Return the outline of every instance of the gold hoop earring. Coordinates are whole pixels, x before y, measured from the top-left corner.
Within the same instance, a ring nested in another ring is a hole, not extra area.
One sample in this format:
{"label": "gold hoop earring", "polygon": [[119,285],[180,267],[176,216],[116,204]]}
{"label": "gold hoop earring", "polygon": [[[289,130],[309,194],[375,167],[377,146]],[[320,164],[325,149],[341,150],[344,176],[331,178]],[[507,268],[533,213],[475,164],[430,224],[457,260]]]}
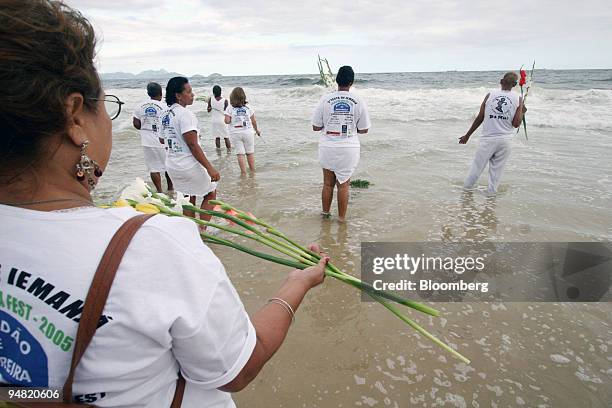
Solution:
{"label": "gold hoop earring", "polygon": [[97,178],[101,177],[103,173],[96,161],[87,156],[86,151],[89,141],[85,139],[81,146],[81,154],[79,163],[76,164],[76,177],[78,181],[83,181],[86,179],[90,190],[94,189],[97,182]]}

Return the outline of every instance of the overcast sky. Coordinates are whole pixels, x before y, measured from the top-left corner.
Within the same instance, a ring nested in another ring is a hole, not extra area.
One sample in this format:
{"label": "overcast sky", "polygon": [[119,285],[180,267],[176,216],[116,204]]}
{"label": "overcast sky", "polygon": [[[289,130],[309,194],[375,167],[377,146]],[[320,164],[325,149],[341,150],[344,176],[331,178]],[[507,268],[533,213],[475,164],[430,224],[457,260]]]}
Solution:
{"label": "overcast sky", "polygon": [[66,0],[93,21],[99,37],[98,65],[101,72],[122,71],[136,73],[150,69],[164,69],[188,75],[218,73],[225,75],[288,74],[317,72],[316,53],[328,58],[333,69],[346,64],[351,65],[359,72],[374,72],[515,69],[522,64],[529,65],[535,59],[540,68],[562,69],[579,68],[612,68],[612,8],[609,0],[523,0],[505,1],[483,0],[256,0],[242,1],[220,0]]}

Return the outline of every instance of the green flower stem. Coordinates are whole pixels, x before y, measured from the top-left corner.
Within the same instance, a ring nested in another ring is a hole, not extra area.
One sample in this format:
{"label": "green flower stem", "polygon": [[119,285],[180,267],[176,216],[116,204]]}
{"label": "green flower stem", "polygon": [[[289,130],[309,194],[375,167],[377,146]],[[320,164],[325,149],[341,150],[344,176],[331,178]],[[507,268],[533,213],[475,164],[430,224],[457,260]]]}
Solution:
{"label": "green flower stem", "polygon": [[[234,222],[246,229],[254,232],[265,239],[271,240],[275,243],[264,243],[274,249],[310,266],[314,265],[319,262],[321,256],[293,241],[287,237],[277,229],[271,227],[267,228],[270,233],[279,237],[285,240],[301,251],[297,252],[298,256],[277,247],[281,243],[271,237],[267,236],[257,229],[236,217],[220,212],[207,210],[203,210],[195,206],[189,206],[185,205],[183,208],[189,210],[215,216],[219,216]],[[391,293],[375,289],[372,285],[366,283],[357,278],[343,272],[329,262],[327,267],[333,272],[332,276],[338,279],[344,277],[357,283],[364,286],[360,289],[375,293],[385,298],[427,314],[434,316],[439,316],[439,311],[421,303],[402,298]],[[233,210],[244,215],[255,222],[258,220],[247,215],[243,212],[230,205],[218,200],[211,200],[210,203],[219,205],[225,210]],[[269,225],[260,220],[259,225],[267,226]],[[295,252],[295,248],[284,246],[289,250]],[[310,259],[304,257],[309,255]]]}
{"label": "green flower stem", "polygon": [[[342,275],[354,280],[359,283],[369,287],[367,290],[371,292],[379,294],[384,293],[383,297],[427,314],[434,316],[439,316],[439,311],[421,303],[408,300],[394,295],[388,292],[379,291],[368,284],[340,270],[332,264],[328,262],[328,267],[332,269],[332,271],[339,275]],[[269,232],[283,239],[304,251],[310,253],[311,257],[315,259],[317,263],[320,260],[321,256],[310,250],[291,240],[278,230],[272,227]]]}
{"label": "green flower stem", "polygon": [[[183,209],[199,213],[227,219],[235,223],[259,236],[273,244],[273,245],[266,244],[281,252],[293,257],[295,257],[285,251],[289,250],[299,255],[300,259],[311,257],[308,253],[301,251],[265,234],[258,229],[250,225],[241,219],[221,212],[202,209],[192,205],[184,205]],[[285,250],[279,249],[279,245],[285,248]],[[315,262],[318,262],[318,258]]]}
{"label": "green flower stem", "polygon": [[[288,256],[296,260],[307,267],[316,265],[319,261],[321,256],[295,243],[300,249],[304,249],[304,251],[295,251],[285,245],[280,245],[279,241],[272,238],[262,233],[256,228],[231,215],[214,211],[204,210],[192,205],[183,205],[184,209],[215,216],[220,216],[236,223],[244,228],[257,234],[257,236],[245,233],[237,229],[187,216],[157,205],[161,212],[175,216],[181,216],[191,219],[199,224],[213,227],[248,238],[256,241]],[[325,274],[347,283],[351,280],[360,290],[364,290],[418,311],[434,316],[439,316],[439,311],[421,303],[402,298],[392,293],[375,289],[371,284],[364,282],[357,278],[341,271],[333,265],[328,263]],[[285,236],[277,230],[274,230],[281,236]],[[305,251],[311,252],[309,257]]]}
{"label": "green flower stem", "polygon": [[206,237],[207,242],[228,246],[241,251],[262,259],[298,269],[305,269],[307,266],[298,262],[278,257],[253,250],[247,247],[235,243],[231,241],[219,238],[205,233],[200,233],[205,239]]}
{"label": "green flower stem", "polygon": [[[415,322],[408,318],[404,315],[392,305],[388,304],[383,298],[374,292],[367,290],[365,292],[418,332],[469,365],[470,361],[459,353],[428,332]],[[297,262],[259,252],[231,241],[212,236],[202,232],[201,235],[209,242],[231,247],[265,260],[292,267],[299,269],[306,269],[307,265]],[[357,288],[361,289],[358,283],[343,276],[336,276],[336,274],[326,269],[326,275],[335,277],[341,281]]]}
{"label": "green flower stem", "polygon": [[443,342],[412,320],[403,314],[394,306],[385,301],[376,295],[368,293],[371,297],[381,304],[399,318],[418,332],[445,350],[450,353],[455,357],[467,364],[470,364],[470,360]]}
{"label": "green flower stem", "polygon": [[[286,241],[290,246],[285,244],[288,248],[293,250],[297,249],[301,251],[300,255],[304,257],[310,255],[311,260],[318,263],[321,257],[320,255],[292,240],[277,229],[258,218],[251,217],[243,211],[236,208],[220,200],[210,200],[209,203],[217,205],[220,205],[223,210],[232,210],[238,213],[241,218],[255,223],[266,228],[269,233],[278,237]],[[328,264],[337,274],[344,274],[350,277],[330,263]]]}
{"label": "green flower stem", "polygon": [[[258,235],[246,233],[237,229],[214,223],[209,221],[205,221],[194,217],[189,217],[161,206],[156,205],[163,213],[174,216],[180,216],[192,220],[198,224],[212,227],[254,240],[262,244],[270,247],[301,262],[307,261],[305,259],[297,255],[296,255],[273,242],[267,240],[265,236],[262,237]],[[184,208],[188,210],[192,210],[192,208]],[[201,211],[207,211],[205,210],[197,209]],[[182,207],[188,207],[187,205]]]}
{"label": "green flower stem", "polygon": [[220,206],[224,210],[233,210],[240,214],[241,218],[245,219],[252,222],[269,229],[273,229],[273,227],[261,220],[250,216],[243,211],[238,209],[234,207],[229,204],[219,200],[210,200],[209,203]]}
{"label": "green flower stem", "polygon": [[[289,260],[257,251],[243,245],[204,232],[200,234],[206,242],[231,247],[262,259],[298,269],[303,269],[317,264],[321,256],[291,240],[279,231],[263,222],[257,223],[267,228],[270,233],[289,242],[290,246],[262,233],[257,229],[237,218],[220,212],[204,210],[191,205],[183,205],[184,209],[228,219],[257,235],[249,234],[237,229],[187,216],[181,213],[171,210],[165,206],[154,204],[161,212],[170,216],[183,217],[192,220],[198,224],[214,227],[241,236],[252,239],[295,259]],[[430,315],[435,316],[439,315],[438,311],[425,305],[402,298],[391,293],[375,289],[372,285],[341,271],[336,267],[328,263],[324,272],[326,276],[330,276],[365,292],[407,324],[427,338],[469,365],[469,360],[428,332],[415,322],[404,315],[393,305],[388,303],[385,299],[393,301]],[[168,206],[173,205],[170,201],[152,192],[153,197],[159,199]],[[131,206],[135,206],[138,202],[127,199]],[[255,222],[258,220],[246,215],[248,220]],[[229,209],[238,210],[226,204]]]}

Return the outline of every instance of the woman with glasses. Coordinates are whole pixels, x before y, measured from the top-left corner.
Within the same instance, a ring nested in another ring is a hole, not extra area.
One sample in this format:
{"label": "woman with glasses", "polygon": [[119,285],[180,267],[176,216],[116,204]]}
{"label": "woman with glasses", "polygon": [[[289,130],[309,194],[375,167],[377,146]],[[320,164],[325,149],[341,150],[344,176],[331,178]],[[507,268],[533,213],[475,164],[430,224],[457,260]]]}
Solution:
{"label": "woman with glasses", "polygon": [[[97,267],[113,235],[125,221],[138,214],[131,208],[100,209],[93,205],[91,192],[108,166],[112,143],[111,120],[119,115],[122,103],[115,97],[104,94],[94,64],[95,36],[91,24],[77,11],[60,2],[49,0],[3,0],[0,16],[0,96],[0,266],[0,383],[31,387],[60,388],[66,382],[86,295]],[[103,407],[167,407],[180,404],[180,391],[186,382],[181,407],[233,407],[230,394],[247,386],[282,343],[296,309],[307,291],[322,282],[324,262],[303,271],[293,270],[274,297],[250,318],[219,260],[200,239],[196,225],[185,219],[158,215],[149,219],[136,233],[120,263],[94,335],[76,369],[72,389],[73,400]]]}

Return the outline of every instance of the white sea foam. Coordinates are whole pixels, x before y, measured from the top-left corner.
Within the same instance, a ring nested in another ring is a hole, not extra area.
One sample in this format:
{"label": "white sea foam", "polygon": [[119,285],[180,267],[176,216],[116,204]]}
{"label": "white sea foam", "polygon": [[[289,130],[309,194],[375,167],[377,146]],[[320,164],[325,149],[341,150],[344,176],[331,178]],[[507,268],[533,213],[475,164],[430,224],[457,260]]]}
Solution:
{"label": "white sea foam", "polygon": [[549,356],[553,362],[561,364],[566,364],[570,362],[570,359],[562,355],[558,354],[553,354]]}

